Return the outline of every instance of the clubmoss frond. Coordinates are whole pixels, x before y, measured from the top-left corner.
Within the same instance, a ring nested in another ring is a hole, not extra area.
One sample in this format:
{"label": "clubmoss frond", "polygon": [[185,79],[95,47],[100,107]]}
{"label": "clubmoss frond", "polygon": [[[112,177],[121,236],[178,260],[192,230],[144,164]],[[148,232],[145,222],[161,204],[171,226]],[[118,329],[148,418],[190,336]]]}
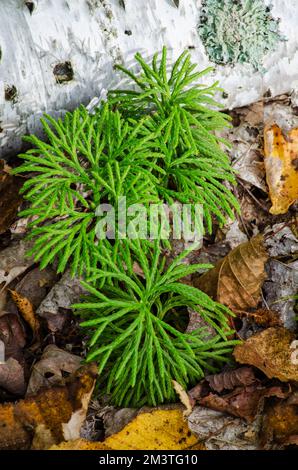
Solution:
{"label": "clubmoss frond", "polygon": [[[218,364],[227,361],[234,342],[229,340],[230,333],[228,318],[231,312],[197,289],[182,283],[181,279],[204,267],[200,265],[187,266],[181,262],[185,254],[178,256],[168,267],[161,248],[171,243],[161,236],[162,228],[158,226],[159,240],[123,239],[116,235],[113,240],[98,237],[97,229],[100,223],[98,209],[100,204],[109,204],[117,213],[119,198],[126,197],[126,207],[142,203],[147,216],[151,203],[198,203],[202,205],[207,228],[211,231],[214,215],[222,225],[228,216],[232,217],[239,204],[224,183],[234,183],[234,176],[227,156],[221,147],[224,143],[214,132],[228,125],[228,116],[212,109],[217,105],[213,98],[218,88],[217,83],[207,87],[193,84],[210,70],[196,73],[189,54],[183,53],[168,73],[166,48],[159,60],[156,54],[150,66],[137,54],[142,71],[138,76],[129,71],[123,70],[139,86],[139,91],[115,91],[110,93],[108,103],[102,104],[92,115],[82,106],[58,121],[46,115],[42,122],[46,139],[42,140],[32,135],[25,139],[34,147],[20,156],[25,162],[13,172],[27,174],[31,177],[23,185],[23,193],[29,204],[21,214],[32,219],[30,236],[35,241],[31,252],[42,268],[55,261],[58,272],[63,272],[69,264],[73,274],[89,278],[83,283],[90,295],[84,302],[75,306],[85,320],[81,326],[86,327],[91,338],[88,359],[98,361],[100,376],[100,390],[111,395],[112,402],[123,406],[161,403],[175,398],[171,380],[176,379],[184,388],[198,381],[206,370],[214,372]],[[203,327],[191,333],[185,332],[177,318],[185,317],[188,308],[196,311],[208,327],[213,329],[214,337]]]}
{"label": "clubmoss frond", "polygon": [[146,118],[137,123],[134,119],[124,120],[117,111],[113,113],[106,104],[99,108],[92,117],[83,106],[71,113],[67,113],[63,119],[56,120],[46,115],[42,121],[47,143],[33,135],[24,138],[35,147],[19,156],[26,161],[13,171],[16,173],[28,173],[34,175],[24,183],[22,190],[30,204],[29,208],[23,211],[20,215],[34,217],[31,227],[30,237],[36,240],[31,253],[35,255],[35,260],[40,261],[43,268],[54,259],[58,259],[58,271],[63,272],[68,262],[72,262],[72,272],[80,275],[94,265],[92,250],[95,243],[96,209],[100,203],[107,203],[116,206],[119,196],[125,196],[128,204],[140,203],[147,204],[160,201],[156,189],[157,178],[152,173],[156,159],[160,156],[155,152],[155,135],[145,123]]}
{"label": "clubmoss frond", "polygon": [[[136,54],[136,59],[140,66],[141,70],[137,75],[121,66],[118,68],[137,84],[138,90],[112,90],[109,94],[109,101],[126,116],[144,115],[148,114],[152,120],[147,123],[153,130],[157,128],[162,130],[157,134],[156,143],[159,152],[163,154],[163,158],[157,160],[157,164],[162,168],[164,175],[160,177],[158,188],[161,198],[171,203],[175,200],[202,204],[207,228],[211,233],[212,227],[212,214],[216,217],[222,225],[226,222],[226,216],[233,217],[233,209],[239,210],[238,202],[231,192],[225,186],[225,182],[235,184],[235,177],[228,157],[222,149],[222,144],[228,144],[213,133],[229,125],[230,117],[213,109],[220,106],[214,99],[215,93],[219,90],[218,83],[208,86],[196,83],[204,76],[210,72],[211,68],[196,72],[196,65],[191,63],[190,54],[185,52],[180,56],[169,73],[167,63],[167,51],[164,46],[160,63],[156,54],[153,58],[151,66],[146,63],[140,54]],[[161,123],[166,124],[161,129]]]}
{"label": "clubmoss frond", "polygon": [[[83,285],[90,292],[90,296],[85,298],[83,303],[74,305],[83,319],[81,326],[87,328],[90,338],[90,351],[87,357],[88,361],[96,360],[99,365],[99,391],[110,394],[112,403],[121,406],[140,406],[144,404],[154,405],[176,399],[171,380],[176,379],[184,388],[195,383],[203,377],[206,370],[215,372],[218,365],[227,361],[235,341],[229,341],[228,337],[231,333],[227,319],[231,313],[226,307],[215,302],[196,288],[183,284],[179,280],[203,267],[199,265],[186,266],[182,263],[183,255],[172,263],[165,272],[159,268],[164,264],[159,241],[155,241],[153,247],[137,240],[122,242],[118,251],[117,264],[112,260],[109,250],[102,250],[97,256],[106,263],[105,269],[96,269],[91,277]],[[212,327],[215,333],[212,338],[204,328],[188,333],[178,330],[173,319],[173,311],[179,309],[185,313],[187,307],[197,311],[207,325]],[[143,272],[142,276],[133,270],[136,261]],[[97,289],[96,285],[103,279],[107,279],[103,288]]]}

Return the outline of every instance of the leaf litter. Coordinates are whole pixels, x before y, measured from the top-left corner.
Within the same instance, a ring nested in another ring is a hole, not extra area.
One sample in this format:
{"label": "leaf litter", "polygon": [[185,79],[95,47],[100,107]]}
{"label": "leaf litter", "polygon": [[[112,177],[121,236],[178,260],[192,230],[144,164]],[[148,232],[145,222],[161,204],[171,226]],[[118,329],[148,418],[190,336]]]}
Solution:
{"label": "leaf litter", "polygon": [[[7,429],[0,434],[0,448],[71,449],[264,449],[281,448],[298,443],[297,402],[297,365],[292,364],[297,352],[293,347],[297,329],[297,309],[295,297],[298,291],[297,277],[298,229],[296,211],[297,185],[295,164],[298,120],[295,109],[295,96],[283,95],[273,98],[265,98],[257,103],[231,111],[234,127],[226,137],[234,144],[230,152],[239,183],[234,192],[241,204],[241,213],[235,221],[222,228],[216,227],[211,235],[206,236],[203,247],[187,263],[212,263],[215,267],[204,274],[198,273],[184,281],[198,287],[234,311],[233,327],[242,343],[235,347],[230,364],[187,390],[176,382],[177,400],[184,404],[146,409],[114,408],[92,396],[96,377],[95,366],[81,366],[85,353],[85,340],[77,335],[77,320],[72,315],[71,304],[78,302],[84,292],[78,279],[72,279],[68,272],[61,277],[51,268],[40,271],[26,254],[32,243],[24,239],[29,221],[25,219],[16,220],[17,211],[23,200],[18,195],[19,181],[11,177],[9,168],[3,162],[0,173],[0,340],[5,343],[6,364],[0,364],[0,416]],[[186,326],[189,332],[202,325],[193,311],[188,309],[189,322]],[[273,157],[281,164],[279,177],[271,178]],[[33,338],[39,333],[36,349],[31,349]],[[169,259],[180,254],[178,246],[176,252],[168,254]],[[7,195],[13,193],[13,198],[9,201]],[[209,335],[215,334],[211,327]]]}

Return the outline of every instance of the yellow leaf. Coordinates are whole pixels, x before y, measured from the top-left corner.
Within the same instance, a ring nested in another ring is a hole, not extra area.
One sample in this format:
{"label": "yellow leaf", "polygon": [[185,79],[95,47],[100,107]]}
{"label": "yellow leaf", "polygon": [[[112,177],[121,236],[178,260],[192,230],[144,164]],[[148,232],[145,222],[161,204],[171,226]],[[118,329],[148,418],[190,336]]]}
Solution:
{"label": "yellow leaf", "polygon": [[18,449],[22,450],[32,448],[41,450],[46,449],[55,444],[68,439],[77,439],[80,434],[80,430],[82,425],[85,420],[89,401],[93,392],[97,375],[97,367],[94,363],[84,366],[75,372],[69,379],[68,383],[63,387],[56,386],[49,389],[42,389],[36,395],[26,398],[15,403],[8,403],[0,404],[0,450]]}
{"label": "yellow leaf", "polygon": [[10,289],[10,293],[13,300],[17,306],[25,321],[28,323],[32,330],[35,336],[37,335],[39,328],[39,322],[35,314],[34,309],[30,301],[25,297],[21,295],[16,291]]}
{"label": "yellow leaf", "polygon": [[58,446],[52,446],[50,450],[98,450],[102,449],[109,450],[176,450],[199,449],[204,449],[204,446],[198,442],[198,438],[189,430],[187,423],[183,417],[183,413],[181,409],[155,409],[151,411],[141,413],[132,421],[128,424],[119,432],[109,437],[103,442],[91,442],[81,439],[71,442],[63,443]]}
{"label": "yellow leaf", "polygon": [[273,215],[286,213],[288,209],[298,198],[298,128],[293,129],[285,136],[282,131],[276,124],[265,128],[264,135],[264,143],[265,147],[264,151],[266,175],[267,182],[269,189],[269,193],[272,204],[270,211]]}

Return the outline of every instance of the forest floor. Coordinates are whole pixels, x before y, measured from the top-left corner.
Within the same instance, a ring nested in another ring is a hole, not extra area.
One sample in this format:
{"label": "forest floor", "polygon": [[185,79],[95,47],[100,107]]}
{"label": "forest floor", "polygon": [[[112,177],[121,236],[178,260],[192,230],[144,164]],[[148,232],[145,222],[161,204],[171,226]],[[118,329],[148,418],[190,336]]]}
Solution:
{"label": "forest floor", "polygon": [[[19,193],[24,178],[10,176],[10,165],[0,161],[0,339],[5,348],[5,360],[0,365],[0,449],[46,449],[50,448],[101,449],[277,449],[298,445],[298,344],[295,340],[297,332],[298,254],[298,219],[297,215],[298,177],[298,97],[285,95],[275,98],[265,97],[262,101],[232,111],[233,127],[225,134],[233,145],[230,155],[237,174],[238,186],[233,190],[241,206],[241,214],[223,228],[215,227],[212,235],[205,238],[203,247],[196,255],[195,262],[211,263],[216,267],[202,277],[191,279],[192,283],[234,311],[233,327],[236,331],[235,338],[242,341],[234,348],[232,362],[217,374],[208,376],[191,390],[184,390],[176,383],[177,403],[153,408],[130,409],[110,407],[107,401],[98,399],[94,388],[97,370],[93,363],[82,367],[81,362],[86,356],[86,339],[70,306],[79,300],[82,290],[78,279],[71,279],[68,273],[59,277],[51,266],[41,271],[33,260],[25,256],[30,243],[26,238],[28,220],[16,216],[24,203]],[[197,325],[195,315],[189,311],[189,331]],[[280,147],[278,164],[269,157],[276,147]],[[18,165],[17,158],[8,164]]]}

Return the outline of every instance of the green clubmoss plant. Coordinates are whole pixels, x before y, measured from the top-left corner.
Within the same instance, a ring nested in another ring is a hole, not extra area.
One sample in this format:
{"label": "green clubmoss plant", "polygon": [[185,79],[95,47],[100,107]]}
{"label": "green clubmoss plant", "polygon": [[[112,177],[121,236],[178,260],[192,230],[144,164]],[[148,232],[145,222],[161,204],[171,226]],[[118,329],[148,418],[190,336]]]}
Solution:
{"label": "green clubmoss plant", "polygon": [[107,105],[102,105],[93,116],[82,106],[71,113],[66,113],[65,118],[56,120],[47,115],[41,120],[47,140],[42,140],[32,135],[23,138],[34,147],[18,157],[26,161],[16,169],[13,173],[29,173],[31,177],[24,184],[22,190],[30,205],[19,215],[33,218],[33,222],[29,225],[31,238],[36,241],[29,255],[35,255],[35,261],[39,261],[42,269],[55,260],[58,262],[57,272],[63,272],[70,261],[73,274],[81,275],[84,271],[88,272],[95,262],[93,254],[95,242],[109,246],[109,242],[104,240],[100,242],[96,240],[95,229],[97,220],[96,209],[100,203],[108,203],[117,207],[118,196],[126,196],[127,204],[142,203],[146,205],[159,201],[157,190],[158,179],[153,172],[157,155],[155,149],[155,134],[146,124],[146,118],[139,121],[122,118],[118,111],[111,111]]}
{"label": "green clubmoss plant", "polygon": [[[90,293],[83,303],[74,305],[84,320],[80,325],[86,328],[90,337],[88,361],[96,360],[99,365],[99,392],[111,394],[111,402],[119,406],[140,406],[144,404],[154,405],[176,399],[171,380],[175,380],[185,387],[194,384],[204,376],[205,371],[216,372],[219,365],[227,361],[232,347],[236,342],[228,339],[230,332],[228,320],[231,313],[227,308],[216,302],[196,288],[179,282],[182,278],[203,268],[208,269],[211,265],[195,265],[187,266],[181,263],[188,252],[184,252],[165,270],[165,259],[157,239],[152,246],[143,241],[123,241],[119,246],[117,261],[113,261],[108,249],[97,253],[99,261],[106,261],[106,270],[96,269],[91,277],[83,285]],[[199,314],[207,326],[188,333],[175,328],[173,313],[175,309],[185,310],[188,306]],[[107,280],[99,290],[94,286],[103,279]],[[214,336],[207,330],[208,326],[213,328]],[[134,270],[135,261],[141,269]]]}
{"label": "green clubmoss plant", "polygon": [[[99,367],[99,390],[110,395],[113,404],[128,406],[152,405],[176,399],[172,384],[173,378],[185,387],[193,384],[203,376],[206,370],[215,372],[219,364],[227,361],[234,342],[230,340],[229,316],[231,312],[197,289],[182,282],[185,277],[206,266],[184,264],[185,251],[171,263],[166,258],[160,230],[158,240],[122,239],[116,236],[113,240],[96,238],[99,204],[111,204],[116,210],[119,198],[125,196],[127,206],[137,203],[149,210],[151,203],[198,203],[202,204],[206,227],[211,231],[214,218],[223,224],[239,205],[226,183],[234,184],[234,175],[229,160],[222,147],[228,143],[214,134],[228,124],[229,117],[215,110],[214,94],[219,90],[217,84],[206,86],[197,83],[210,69],[197,73],[188,53],[183,53],[170,70],[167,64],[167,53],[164,47],[160,62],[156,54],[149,66],[138,53],[136,58],[142,68],[138,75],[121,68],[138,85],[136,90],[118,90],[110,92],[107,103],[102,103],[91,116],[83,105],[58,121],[46,115],[42,122],[45,138],[41,139],[33,135],[24,138],[33,147],[19,157],[25,161],[13,173],[29,175],[22,187],[27,206],[20,215],[31,218],[30,236],[35,241],[31,253],[42,268],[55,261],[58,273],[70,266],[73,275],[83,276],[86,280],[82,282],[90,295],[74,306],[83,318],[82,326],[90,337],[88,360],[97,360]],[[207,327],[190,332],[185,331],[175,319],[187,315],[188,309],[195,310]]]}
{"label": "green clubmoss plant", "polygon": [[158,159],[157,163],[163,171],[160,175],[158,189],[161,198],[167,202],[179,201],[183,203],[191,202],[202,204],[206,223],[210,233],[212,229],[212,214],[224,225],[227,216],[233,218],[233,209],[239,210],[239,203],[224,183],[235,184],[235,178],[230,162],[221,145],[230,146],[227,141],[216,136],[215,132],[229,126],[230,117],[214,109],[222,106],[214,100],[215,93],[221,90],[216,83],[207,87],[197,82],[213,68],[208,68],[202,71],[195,71],[197,66],[191,62],[191,55],[186,51],[180,56],[170,70],[167,64],[167,50],[164,46],[160,62],[157,54],[154,55],[151,66],[147,64],[140,54],[136,54],[136,59],[140,66],[140,71],[136,74],[120,66],[117,67],[136,84],[137,90],[112,90],[109,94],[109,101],[126,116],[142,116],[149,113],[151,117],[151,128],[153,132],[158,129],[156,144],[163,157]]}

